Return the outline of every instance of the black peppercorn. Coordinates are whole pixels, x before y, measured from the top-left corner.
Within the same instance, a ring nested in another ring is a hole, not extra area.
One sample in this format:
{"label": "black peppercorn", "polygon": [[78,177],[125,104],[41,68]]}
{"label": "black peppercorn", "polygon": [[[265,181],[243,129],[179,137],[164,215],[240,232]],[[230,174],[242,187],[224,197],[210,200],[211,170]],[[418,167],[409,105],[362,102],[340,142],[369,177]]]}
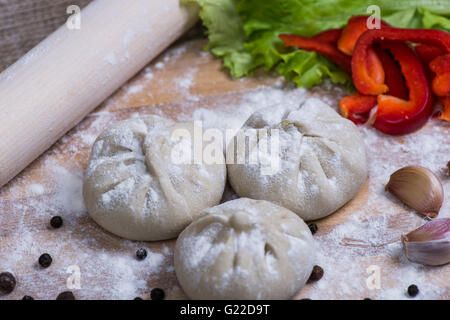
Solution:
{"label": "black peppercorn", "polygon": [[308,281],[310,282],[314,282],[319,280],[323,277],[324,271],[321,267],[316,265],[315,267],[314,265],[312,272]]}
{"label": "black peppercorn", "polygon": [[409,296],[414,297],[419,293],[419,287],[418,289],[417,285],[413,284],[409,286],[407,291],[408,291]]}
{"label": "black peppercorn", "polygon": [[70,291],[66,291],[61,293],[57,296],[56,300],[76,300],[74,294]]}
{"label": "black peppercorn", "polygon": [[63,220],[62,217],[58,216],[53,216],[55,217],[51,218],[50,223],[51,226],[56,229],[60,228],[63,224]]}
{"label": "black peppercorn", "polygon": [[143,260],[147,257],[147,253],[146,249],[142,248],[141,248],[136,251],[136,256],[138,260]]}
{"label": "black peppercorn", "polygon": [[163,300],[165,297],[165,293],[163,289],[159,288],[153,288],[150,295],[152,300]]}
{"label": "black peppercorn", "polygon": [[48,253],[45,253],[40,256],[38,261],[41,267],[46,268],[50,266],[52,262],[52,258],[51,257]]}
{"label": "black peppercorn", "polygon": [[315,234],[318,230],[318,228],[316,224],[314,223],[312,223],[308,225],[309,228],[312,234]]}
{"label": "black peppercorn", "polygon": [[0,292],[7,294],[11,293],[14,289],[16,285],[16,280],[14,276],[9,272],[2,272],[4,273],[0,273]]}
{"label": "black peppercorn", "polygon": [[30,296],[26,295],[21,299],[24,300],[34,300],[34,298]]}

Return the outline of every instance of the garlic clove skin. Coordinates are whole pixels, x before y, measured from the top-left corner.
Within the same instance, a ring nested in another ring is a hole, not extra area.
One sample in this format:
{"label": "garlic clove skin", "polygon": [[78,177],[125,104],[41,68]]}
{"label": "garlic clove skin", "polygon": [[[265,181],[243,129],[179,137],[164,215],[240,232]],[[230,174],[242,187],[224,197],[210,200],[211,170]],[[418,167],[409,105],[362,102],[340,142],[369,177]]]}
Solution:
{"label": "garlic clove skin", "polygon": [[411,261],[427,265],[436,266],[446,264],[450,262],[450,218],[432,220],[414,231],[402,236],[402,241],[407,258]]}
{"label": "garlic clove skin", "polygon": [[433,218],[437,216],[442,205],[444,194],[442,185],[438,177],[431,171],[425,168],[418,166],[408,166],[398,170],[391,175],[388,183],[385,189],[389,191],[407,205],[418,212],[428,217]]}

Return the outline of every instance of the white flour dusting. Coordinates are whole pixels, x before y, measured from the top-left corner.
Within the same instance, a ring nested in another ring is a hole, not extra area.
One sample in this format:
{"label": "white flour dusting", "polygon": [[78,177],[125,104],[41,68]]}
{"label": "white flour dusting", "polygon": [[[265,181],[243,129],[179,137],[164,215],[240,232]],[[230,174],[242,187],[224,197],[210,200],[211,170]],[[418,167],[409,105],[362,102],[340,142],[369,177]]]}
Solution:
{"label": "white flour dusting", "polygon": [[160,70],[164,68],[164,64],[163,62],[159,62],[155,64],[155,69],[159,69]]}
{"label": "white flour dusting", "polygon": [[[410,262],[405,257],[400,240],[401,235],[409,232],[424,224],[426,220],[404,205],[383,189],[391,174],[399,168],[409,165],[421,165],[434,171],[442,179],[445,197],[439,217],[450,217],[450,180],[444,176],[445,159],[450,157],[450,145],[446,134],[446,124],[433,120],[428,125],[435,127],[430,130],[423,130],[400,138],[384,135],[371,128],[365,127],[361,130],[365,139],[370,166],[369,179],[369,196],[362,210],[354,211],[347,221],[335,227],[326,235],[316,234],[319,243],[320,255],[320,264],[325,270],[325,277],[316,284],[309,297],[316,299],[334,298],[336,293],[351,299],[357,291],[364,295],[359,298],[369,297],[375,299],[407,299],[406,289],[411,284],[416,284],[422,292],[417,298],[428,299],[448,298],[450,291],[450,266],[438,267],[428,267]],[[381,275],[381,289],[368,290],[366,282],[371,273],[365,270],[372,265],[380,266]],[[355,256],[361,257],[368,262],[362,266],[355,262]],[[383,270],[383,263],[395,264],[391,271]],[[390,272],[389,279],[396,279],[387,286],[386,272]],[[440,283],[432,280],[433,275],[443,279]],[[328,283],[333,283],[335,288],[333,292],[329,291]]]}
{"label": "white flour dusting", "polygon": [[179,92],[184,95],[187,100],[197,101],[198,99],[199,98],[191,94],[190,89],[193,84],[194,84],[196,71],[198,70],[195,68],[190,68],[180,77],[175,78],[173,81]]}
{"label": "white flour dusting", "polygon": [[27,187],[27,191],[28,191],[32,194],[38,196],[44,194],[45,190],[45,187],[43,185],[35,183],[36,184],[31,184]]}
{"label": "white flour dusting", "polygon": [[[81,288],[73,290],[78,299],[130,299],[136,296],[147,296],[152,287],[163,287],[170,298],[183,297],[177,284],[173,267],[173,241],[167,241],[163,247],[160,243],[146,243],[123,240],[104,231],[93,222],[86,213],[81,195],[82,179],[87,162],[86,156],[98,134],[111,122],[141,114],[152,113],[164,116],[164,109],[154,105],[121,113],[98,111],[90,115],[73,131],[62,139],[33,166],[0,191],[0,271],[7,270],[13,272],[18,280],[18,286],[12,294],[0,298],[19,299],[26,294],[39,299],[54,299],[58,293],[66,290],[67,268],[73,264],[81,268]],[[435,268],[418,265],[406,260],[399,241],[400,236],[427,222],[385,191],[384,187],[391,173],[403,166],[416,164],[429,168],[439,175],[443,183],[445,198],[439,217],[450,217],[450,180],[443,172],[450,155],[449,125],[437,120],[430,120],[425,128],[415,133],[401,137],[386,136],[369,127],[360,127],[366,145],[369,167],[368,199],[356,198],[357,205],[351,204],[337,215],[345,221],[335,226],[326,219],[317,222],[319,230],[315,237],[318,243],[319,263],[326,272],[318,283],[306,285],[298,296],[315,299],[344,298],[404,299],[407,286],[414,282],[420,289],[419,299],[450,298],[450,266]],[[167,110],[179,120],[203,120],[204,128],[238,129],[255,110],[265,107],[284,105],[297,105],[308,97],[314,96],[335,107],[345,92],[342,88],[327,84],[309,91],[278,83],[231,96],[220,96],[213,100],[193,94],[197,69],[193,67],[173,81],[176,89],[185,100],[181,106],[168,105]],[[176,61],[187,50],[184,45],[169,51],[158,63],[146,67],[143,78],[156,82],[158,72]],[[381,278],[380,289],[368,290],[366,282],[369,276],[367,267],[380,266]],[[49,252],[55,260],[50,268],[42,270],[36,265],[39,254]],[[56,231],[49,228],[49,219],[55,215],[64,216],[64,226]],[[140,246],[148,249],[147,260],[136,261],[135,252]],[[224,199],[232,199],[237,196],[228,188]],[[144,89],[130,85],[127,92],[136,93]],[[207,53],[200,53],[201,59],[211,59]],[[109,63],[118,62],[108,56]],[[386,271],[383,265],[390,265]]]}
{"label": "white flour dusting", "polygon": [[129,87],[127,91],[128,94],[134,94],[139,92],[142,91],[143,87],[142,85],[135,85],[130,87]]}

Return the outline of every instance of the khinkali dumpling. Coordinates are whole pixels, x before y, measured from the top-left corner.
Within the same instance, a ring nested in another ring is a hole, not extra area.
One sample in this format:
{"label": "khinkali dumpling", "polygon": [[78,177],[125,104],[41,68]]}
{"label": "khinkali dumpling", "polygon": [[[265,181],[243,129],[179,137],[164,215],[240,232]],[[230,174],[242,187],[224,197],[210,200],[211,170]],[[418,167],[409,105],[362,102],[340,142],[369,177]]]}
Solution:
{"label": "khinkali dumpling", "polygon": [[[305,220],[319,219],[334,212],[355,196],[365,182],[368,173],[364,142],[356,126],[350,121],[342,117],[326,104],[314,98],[307,100],[297,108],[288,107],[266,108],[255,112],[246,122],[241,131],[251,130],[268,131],[265,135],[259,134],[257,139],[248,139],[245,148],[239,146],[239,142],[231,142],[227,148],[227,165],[230,184],[239,196],[271,201],[292,210]],[[270,147],[265,148],[266,143],[270,145],[276,141],[280,143],[271,146],[280,152],[274,156]],[[246,160],[236,164],[238,157]],[[259,156],[258,160],[251,163],[250,159],[255,159]],[[266,153],[260,151],[266,149],[271,151]]]}
{"label": "khinkali dumpling", "polygon": [[192,299],[287,299],[295,295],[308,279],[314,266],[316,249],[312,235],[307,225],[293,212],[267,201],[241,198],[207,209],[182,232],[177,240],[174,257],[177,278],[186,294]]}
{"label": "khinkali dumpling", "polygon": [[[135,118],[115,123],[106,129],[95,141],[85,175],[83,194],[89,214],[96,222],[107,230],[122,237],[134,240],[162,240],[176,237],[203,209],[218,204],[223,194],[226,178],[226,170],[222,151],[217,156],[217,164],[194,163],[187,158],[192,151],[194,123],[178,123],[156,116],[148,116],[141,118]],[[190,134],[191,138],[174,134],[177,129]]]}

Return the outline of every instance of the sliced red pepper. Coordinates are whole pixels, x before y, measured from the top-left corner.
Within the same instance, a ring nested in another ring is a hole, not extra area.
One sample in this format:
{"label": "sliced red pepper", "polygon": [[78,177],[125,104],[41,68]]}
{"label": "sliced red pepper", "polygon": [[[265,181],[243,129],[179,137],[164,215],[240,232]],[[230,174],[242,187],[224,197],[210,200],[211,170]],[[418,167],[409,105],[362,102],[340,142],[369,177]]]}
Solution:
{"label": "sliced red pepper", "polygon": [[439,117],[440,120],[450,121],[450,55],[444,55],[436,58],[431,61],[429,65],[431,70],[437,75],[432,82],[432,87],[433,91],[436,95],[440,96],[440,102],[443,107],[443,111]]}
{"label": "sliced red pepper", "polygon": [[444,97],[440,98],[440,103],[441,103],[443,107],[443,111],[439,117],[438,118],[442,120],[449,121],[450,121],[450,96],[446,96],[448,97]]}
{"label": "sliced red pepper", "polygon": [[369,118],[370,112],[377,104],[377,96],[369,95],[363,95],[356,93],[345,97],[340,100],[339,105],[339,109],[340,113],[343,117],[347,118],[356,124],[362,124],[366,122]]}
{"label": "sliced red pepper", "polygon": [[[326,31],[319,34],[312,38],[293,35],[280,35],[280,37],[284,42],[286,46],[296,46],[304,50],[317,52],[325,56],[339,66],[348,73],[351,73],[351,59],[338,51],[333,41],[336,39],[340,29],[331,29],[327,35]],[[368,55],[368,60],[367,62],[370,76],[378,83],[383,83],[384,79],[384,71],[381,62],[375,52],[370,48]]]}
{"label": "sliced red pepper", "polygon": [[446,50],[444,48],[437,46],[422,44],[415,46],[416,51],[422,60],[427,64],[428,64],[434,59],[439,56],[444,55],[446,54]]}
{"label": "sliced red pepper", "polygon": [[[427,68],[427,76],[432,84],[432,89],[435,94],[439,96],[447,96],[450,92],[450,55],[446,54],[446,50],[441,47],[434,46],[430,45],[426,45],[422,44],[415,47],[416,51],[419,55],[422,60],[429,68]],[[435,77],[433,73],[437,75]]]}
{"label": "sliced red pepper", "polygon": [[385,83],[388,87],[388,94],[396,97],[402,99],[408,99],[408,89],[406,86],[405,81],[402,75],[401,71],[399,67],[391,56],[383,49],[378,46],[375,49],[378,56],[381,61],[385,75]]}
{"label": "sliced red pepper", "polygon": [[445,74],[438,75],[433,79],[432,84],[432,89],[435,94],[440,97],[445,97],[449,95],[450,95],[450,73],[443,73]]}
{"label": "sliced red pepper", "polygon": [[442,74],[446,73],[450,71],[450,54],[445,54],[447,55],[442,55],[437,57],[431,61],[429,65],[431,70],[437,74]]}
{"label": "sliced red pepper", "polygon": [[293,35],[280,34],[279,36],[284,42],[284,46],[294,46],[307,51],[313,51],[325,56],[345,71],[350,74],[351,72],[351,58],[347,56],[341,52],[333,45],[322,41],[311,38],[301,36]]}
{"label": "sliced red pepper", "polygon": [[377,83],[384,83],[385,79],[385,70],[382,64],[382,62],[377,54],[374,50],[375,49],[369,48],[368,53],[367,58],[368,56],[367,65],[369,76]]}
{"label": "sliced red pepper", "polygon": [[406,43],[398,41],[386,41],[382,42],[382,49],[388,49],[399,64],[409,90],[409,100],[405,100],[389,95],[378,95],[378,107],[375,120],[373,125],[379,130],[385,133],[393,135],[410,133],[422,127],[426,122],[432,113],[433,101],[431,91],[428,83],[423,65],[421,61],[413,49],[409,47]]}
{"label": "sliced red pepper", "polygon": [[[337,43],[337,48],[346,54],[351,56],[353,52],[356,43],[361,34],[368,30],[367,23],[369,16],[363,16],[354,16],[349,19],[347,24],[343,30],[342,34]],[[389,27],[389,24],[380,19],[380,24],[381,28],[385,27]]]}
{"label": "sliced red pepper", "polygon": [[[338,49],[348,55],[352,55],[353,50],[356,43],[361,34],[367,30],[368,30],[367,24],[367,20],[370,16],[354,16],[349,19],[347,24],[343,30],[341,35],[337,42]],[[385,75],[382,66],[382,64],[377,55],[372,49],[369,49],[368,54],[367,65],[371,78],[375,80],[376,83],[383,83]],[[382,20],[380,20],[381,27],[390,26]]]}
{"label": "sliced red pepper", "polygon": [[[365,123],[369,118],[370,112],[377,104],[377,96],[371,95],[362,95],[357,93],[343,98],[339,104],[340,114],[357,124]],[[384,50],[377,46],[374,50],[380,59],[385,75],[385,82],[389,88],[388,94],[403,99],[408,99],[408,90],[405,84],[403,77],[399,68],[390,55]]]}
{"label": "sliced red pepper", "polygon": [[432,82],[432,87],[433,91],[437,96],[444,97],[450,95],[450,54],[439,56],[430,62],[429,66],[431,71],[433,71],[436,75]]}
{"label": "sliced red pepper", "polygon": [[384,28],[365,31],[359,38],[356,44],[352,58],[352,74],[354,84],[361,94],[375,95],[385,93],[388,89],[387,85],[378,83],[370,75],[367,64],[369,51],[374,42],[379,42],[383,40],[393,40],[410,41],[420,43],[435,45],[444,49],[450,54],[450,35],[443,31],[427,29],[408,29]]}
{"label": "sliced red pepper", "polygon": [[322,32],[314,36],[313,39],[325,42],[331,44],[336,45],[342,33],[342,28],[338,29],[330,29]]}

